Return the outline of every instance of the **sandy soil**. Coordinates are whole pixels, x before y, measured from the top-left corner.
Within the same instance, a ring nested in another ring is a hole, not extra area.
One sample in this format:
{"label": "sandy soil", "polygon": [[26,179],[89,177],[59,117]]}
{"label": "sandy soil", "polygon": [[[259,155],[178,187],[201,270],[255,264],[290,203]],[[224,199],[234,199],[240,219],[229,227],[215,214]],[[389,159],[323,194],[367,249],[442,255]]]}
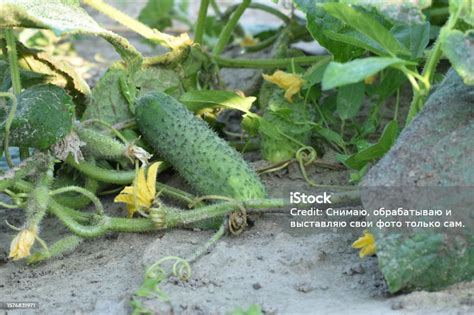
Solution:
{"label": "sandy soil", "polygon": [[[160,287],[170,298],[170,303],[154,300],[146,301],[145,305],[158,314],[224,314],[239,306],[245,309],[253,303],[261,305],[265,314],[474,314],[474,282],[460,284],[439,292],[416,292],[394,296],[388,294],[375,258],[360,260],[355,250],[350,245],[362,231],[314,230],[296,233],[288,228],[289,219],[282,215],[268,215],[258,219],[253,226],[237,237],[226,236],[211,250],[192,265],[192,276],[186,283],[172,278]],[[170,230],[164,233],[136,234],[109,234],[105,237],[84,242],[72,253],[34,267],[7,261],[8,247],[14,232],[4,224],[0,224],[0,301],[38,301],[40,306],[39,310],[22,312],[16,311],[7,314],[126,314],[131,311],[129,304],[132,293],[141,285],[145,268],[159,259],[169,255],[187,257],[212,236],[211,231]],[[272,197],[288,196],[289,191],[311,191],[296,167],[290,167],[288,171],[264,175],[263,179]],[[90,82],[94,82],[96,75],[104,71],[104,66],[116,57],[112,49],[100,40],[86,39],[76,43],[78,53],[94,64],[95,68],[89,69]],[[348,172],[330,172],[311,169],[309,174],[321,184],[341,184],[347,182]],[[53,218],[47,218],[40,235],[48,242],[68,233]],[[21,211],[0,209],[0,217],[17,226],[23,224]],[[119,216],[125,213],[121,206],[104,200],[108,213]],[[148,54],[155,53],[135,36],[130,41]],[[255,74],[241,71],[236,81],[245,82]],[[102,65],[93,57],[98,50],[106,61]],[[172,179],[170,183],[180,188],[180,180]],[[253,156],[256,165],[261,165],[257,157]],[[99,49],[92,52],[90,46]]]}
{"label": "sandy soil", "polygon": [[[356,251],[349,246],[361,231],[304,231],[297,233],[288,228],[290,220],[282,215],[268,215],[256,221],[255,225],[237,237],[225,237],[212,249],[192,266],[192,277],[185,283],[172,277],[160,287],[171,298],[171,304],[156,300],[146,300],[144,305],[158,314],[223,314],[238,306],[245,308],[253,303],[261,305],[266,314],[368,314],[471,314],[474,310],[473,290],[474,283],[461,284],[440,292],[416,292],[405,295],[390,296],[387,292],[375,258],[360,260]],[[0,295],[3,301],[38,301],[41,308],[33,313],[42,314],[126,314],[130,311],[129,302],[131,295],[142,283],[144,269],[159,259],[169,255],[188,257],[210,238],[213,232],[205,231],[173,230],[163,233],[141,234],[110,234],[105,237],[84,242],[73,253],[35,267],[26,266],[23,262],[6,262],[7,246],[12,236],[12,231],[2,224],[0,231],[1,256],[0,261]],[[279,197],[292,191],[311,191],[305,182],[298,178],[297,169],[291,169],[287,172],[263,176],[271,196]],[[66,233],[53,218],[46,220],[41,236],[47,241],[57,238]],[[324,183],[336,182],[345,177],[344,172],[316,173],[314,169],[311,176],[316,176]],[[15,225],[21,224],[21,213],[11,210],[1,210],[0,216]],[[118,216],[124,212],[121,206],[108,203],[107,212]]]}

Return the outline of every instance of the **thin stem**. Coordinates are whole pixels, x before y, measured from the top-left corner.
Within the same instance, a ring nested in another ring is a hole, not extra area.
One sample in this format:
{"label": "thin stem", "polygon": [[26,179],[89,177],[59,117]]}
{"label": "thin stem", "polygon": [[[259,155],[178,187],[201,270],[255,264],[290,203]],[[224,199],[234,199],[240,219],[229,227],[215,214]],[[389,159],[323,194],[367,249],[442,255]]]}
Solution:
{"label": "thin stem", "polygon": [[233,31],[237,24],[240,18],[243,14],[251,2],[251,0],[243,0],[242,2],[233,14],[225,26],[220,35],[217,43],[213,50],[213,55],[220,55],[224,51],[225,47],[229,41]]}
{"label": "thin stem", "polygon": [[436,68],[443,54],[442,50],[441,39],[447,31],[453,28],[456,24],[463,6],[461,4],[458,10],[455,14],[451,15],[445,25],[440,31],[440,36],[439,36],[429,54],[429,56],[421,75],[423,78],[423,82],[427,82],[426,86],[421,92],[416,90],[414,92],[414,96],[411,103],[405,126],[408,126],[409,124],[420,110],[423,108],[425,101],[427,95],[428,95],[431,88],[431,82],[433,78]]}
{"label": "thin stem", "polygon": [[206,19],[207,17],[207,13],[209,5],[209,0],[201,0],[200,5],[198,16],[195,29],[194,42],[199,43],[197,44],[202,44],[203,40]]}
{"label": "thin stem", "polygon": [[178,201],[182,201],[184,204],[188,205],[194,201],[196,197],[195,196],[191,194],[171,186],[167,185],[163,183],[157,182],[156,185],[157,190],[163,194]]}
{"label": "thin stem", "polygon": [[216,2],[216,0],[210,0],[210,4],[214,11],[217,16],[222,17],[222,13],[219,7]]}
{"label": "thin stem", "polygon": [[117,22],[129,28],[133,31],[139,34],[145,38],[153,42],[168,48],[174,48],[172,43],[176,38],[176,37],[160,32],[156,29],[152,29],[146,25],[122,12],[114,7],[108,4],[101,0],[84,0],[84,3]]}
{"label": "thin stem", "polygon": [[9,149],[9,140],[10,130],[17,108],[17,99],[15,95],[11,93],[7,92],[0,92],[0,97],[3,97],[11,99],[12,103],[12,105],[8,114],[7,119],[5,125],[5,131],[3,145],[3,149],[5,153],[5,157],[8,165],[11,168],[15,167],[14,166]]}
{"label": "thin stem", "polygon": [[104,210],[102,204],[98,198],[93,193],[86,189],[78,186],[69,186],[65,187],[59,188],[50,192],[50,195],[53,196],[64,193],[69,192],[76,192],[81,194],[85,196],[91,200],[94,204],[99,215],[104,215]]}
{"label": "thin stem", "polygon": [[120,171],[105,169],[99,167],[89,162],[85,161],[81,161],[80,163],[76,163],[70,154],[66,160],[66,164],[67,163],[84,174],[96,180],[107,183],[123,185],[132,183],[135,177],[135,170],[125,171]]}
{"label": "thin stem", "polygon": [[214,245],[225,233],[225,225],[223,224],[213,236],[200,248],[187,259],[186,259],[189,263],[193,263],[208,251],[210,247]]}
{"label": "thin stem", "polygon": [[219,56],[214,56],[214,59],[218,65],[222,68],[241,68],[264,69],[285,68],[289,66],[293,63],[299,65],[310,65],[314,63],[319,62],[326,59],[332,59],[328,56],[306,56],[290,58],[263,59],[240,59],[226,58]]}
{"label": "thin stem", "polygon": [[272,36],[254,45],[244,47],[245,51],[248,52],[256,52],[264,49],[270,46],[278,39],[279,35],[278,33],[277,33]]}
{"label": "thin stem", "polygon": [[7,45],[8,53],[9,66],[10,70],[13,89],[14,94],[17,95],[21,92],[21,82],[19,69],[18,62],[18,58],[16,46],[16,41],[14,33],[12,29],[5,29],[5,37]]}
{"label": "thin stem", "polygon": [[400,89],[401,88],[397,89],[396,94],[396,99],[394,115],[394,119],[397,123],[398,121],[398,116],[400,100]]}
{"label": "thin stem", "polygon": [[[273,15],[277,17],[282,20],[285,24],[289,24],[292,20],[286,15],[279,10],[273,7],[266,5],[262,3],[250,3],[248,6],[249,9],[254,9],[262,11]],[[225,13],[224,12],[223,19],[227,19],[229,15],[233,13],[238,7],[238,5],[234,5],[234,6],[228,8],[226,12]]]}

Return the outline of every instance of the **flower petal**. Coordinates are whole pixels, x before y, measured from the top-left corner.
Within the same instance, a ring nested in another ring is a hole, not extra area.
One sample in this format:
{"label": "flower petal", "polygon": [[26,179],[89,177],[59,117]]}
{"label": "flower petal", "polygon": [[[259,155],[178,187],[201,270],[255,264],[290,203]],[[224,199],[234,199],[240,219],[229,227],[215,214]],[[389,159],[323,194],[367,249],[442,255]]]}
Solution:
{"label": "flower petal", "polygon": [[[134,202],[134,198],[132,194],[123,193],[123,190],[121,193],[114,198],[114,202],[117,203],[122,202],[120,203],[133,204]],[[129,188],[128,186],[127,188]]]}
{"label": "flower petal", "polygon": [[155,162],[149,167],[147,175],[147,186],[151,196],[150,196],[153,200],[156,194],[156,182],[157,172],[161,162]]}

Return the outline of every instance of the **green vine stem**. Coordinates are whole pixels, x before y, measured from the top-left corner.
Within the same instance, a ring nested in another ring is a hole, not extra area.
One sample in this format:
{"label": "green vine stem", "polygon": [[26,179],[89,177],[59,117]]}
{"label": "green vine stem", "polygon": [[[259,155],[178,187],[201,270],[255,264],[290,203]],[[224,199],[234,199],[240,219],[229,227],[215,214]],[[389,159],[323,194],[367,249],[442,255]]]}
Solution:
{"label": "green vine stem", "polygon": [[18,58],[16,46],[16,39],[14,33],[12,29],[5,29],[5,37],[7,45],[8,56],[10,72],[11,74],[11,78],[13,89],[14,94],[17,95],[21,92],[21,82],[19,69],[18,62]]}
{"label": "green vine stem", "polygon": [[91,200],[94,204],[99,215],[102,216],[104,215],[104,210],[102,204],[95,194],[88,190],[84,188],[77,186],[65,186],[67,187],[62,187],[57,189],[50,192],[50,195],[53,196],[69,192],[76,192],[81,194],[85,196]]}
{"label": "green vine stem", "polygon": [[[75,162],[73,158],[69,156],[66,161],[70,165],[81,172],[85,175],[93,179],[98,181],[112,184],[125,185],[132,183],[136,175],[135,170],[125,171],[120,171],[101,168],[90,162],[82,161],[79,163]],[[185,202],[187,204],[194,200],[194,196],[181,190],[162,183],[157,183],[157,189],[165,195],[176,200]],[[162,163],[158,169],[158,174],[169,168],[168,163]]]}
{"label": "green vine stem", "polygon": [[[53,198],[62,205],[69,207],[73,207],[76,209],[80,209],[85,207],[91,203],[91,199],[82,195],[71,195],[73,196],[65,195],[57,195]],[[95,180],[91,178],[86,176],[85,179],[84,188],[92,193],[92,194],[96,194],[99,188],[99,183]]]}
{"label": "green vine stem", "polygon": [[14,167],[14,164],[11,158],[11,155],[9,149],[9,140],[10,130],[17,108],[17,99],[15,95],[11,93],[7,92],[0,92],[0,97],[10,98],[12,105],[9,111],[5,124],[5,132],[3,142],[3,150],[5,154],[6,161],[9,167],[12,168]]}
{"label": "green vine stem", "polygon": [[152,29],[146,25],[122,12],[114,7],[108,4],[101,0],[84,0],[84,3],[103,14],[123,25],[129,28],[133,31],[139,34],[145,38],[153,42],[163,46],[167,48],[173,48],[172,42],[176,37],[160,32],[156,29]]}
{"label": "green vine stem", "polygon": [[84,161],[78,162],[80,163],[75,162],[73,157],[70,154],[66,160],[66,162],[74,168],[86,175],[98,181],[113,184],[124,185],[132,183],[135,177],[135,170],[125,171],[121,171],[105,169],[97,166],[90,162]]}
{"label": "green vine stem", "polygon": [[[248,9],[254,9],[262,11],[273,15],[277,17],[282,20],[285,24],[289,24],[292,20],[286,15],[279,10],[275,8],[265,4],[261,3],[251,3],[248,5]],[[231,14],[235,11],[236,11],[239,6],[238,4],[230,7],[225,12],[222,17],[224,20],[228,19]]]}
{"label": "green vine stem", "polygon": [[213,55],[220,55],[224,51],[225,47],[229,41],[233,31],[237,24],[240,18],[250,4],[252,0],[243,0],[242,2],[234,12],[222,31],[219,36],[218,41],[213,50]]}
{"label": "green vine stem", "polygon": [[406,122],[407,127],[416,115],[424,106],[425,100],[428,95],[431,88],[431,82],[433,78],[436,68],[443,54],[442,49],[442,42],[444,35],[445,37],[446,32],[454,28],[456,24],[463,6],[459,5],[458,11],[454,14],[451,15],[445,25],[441,28],[439,36],[429,54],[428,59],[422,72],[421,77],[421,81],[426,83],[423,88],[419,91],[415,91],[413,99],[410,106],[409,111]]}
{"label": "green vine stem", "polygon": [[[88,238],[93,237],[99,237],[108,231],[125,232],[143,232],[159,230],[176,227],[186,226],[190,224],[215,217],[219,217],[244,207],[248,213],[287,213],[287,209],[281,209],[289,204],[289,201],[285,199],[267,199],[244,201],[232,201],[224,202],[188,211],[163,206],[159,208],[151,209],[152,216],[162,216],[163,221],[161,225],[147,218],[139,218],[135,219],[110,217],[105,215],[101,216],[89,213],[85,213],[63,206],[53,199],[49,203],[48,208],[49,212],[55,215],[69,229],[75,234],[79,236]],[[352,204],[360,204],[360,191],[351,191],[333,194],[331,198],[332,203],[331,206],[340,206]],[[22,180],[18,180],[14,182],[14,187],[18,190],[24,192],[30,192],[35,188],[32,184]],[[153,215],[152,211],[159,212]],[[93,223],[93,225],[83,225]]]}
{"label": "green vine stem", "polygon": [[196,24],[195,30],[194,41],[195,43],[202,44],[203,40],[204,33],[207,15],[209,4],[209,0],[201,0],[198,14],[198,18]]}
{"label": "green vine stem", "polygon": [[292,64],[299,65],[311,65],[317,62],[322,62],[320,61],[331,59],[331,56],[306,56],[290,58],[263,59],[239,59],[227,58],[219,56],[214,56],[214,59],[220,68],[241,68],[264,69],[285,68],[291,66]]}

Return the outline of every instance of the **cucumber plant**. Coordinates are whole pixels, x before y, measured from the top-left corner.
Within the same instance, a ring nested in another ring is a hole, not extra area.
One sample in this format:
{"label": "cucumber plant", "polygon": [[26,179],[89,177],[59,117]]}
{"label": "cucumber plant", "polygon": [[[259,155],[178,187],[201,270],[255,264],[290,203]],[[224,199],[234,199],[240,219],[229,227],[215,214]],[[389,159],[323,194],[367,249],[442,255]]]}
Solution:
{"label": "cucumber plant", "polygon": [[[149,44],[162,46],[167,52],[145,58],[125,38],[105,29],[90,17],[77,0],[0,0],[0,136],[8,170],[1,173],[0,190],[11,198],[12,204],[0,203],[5,208],[24,208],[26,220],[12,246],[12,259],[28,258],[33,264],[77,247],[82,238],[97,237],[109,232],[141,232],[196,225],[210,219],[227,217],[213,241],[222,236],[225,227],[232,232],[240,232],[245,226],[248,212],[262,212],[286,205],[288,200],[267,198],[264,185],[253,169],[234,148],[260,150],[261,156],[271,163],[267,170],[275,170],[297,161],[304,177],[312,186],[319,186],[304,171],[310,165],[351,169],[351,182],[359,181],[371,163],[382,157],[394,143],[401,128],[409,124],[421,110],[432,88],[442,75],[438,65],[443,58],[470,85],[474,84],[472,1],[452,0],[440,4],[429,1],[410,1],[388,2],[344,0],[292,0],[293,9],[289,15],[275,8],[271,1],[263,3],[244,0],[224,10],[213,0],[201,0],[196,23],[189,23],[186,16],[188,1],[150,0],[136,20],[101,0],[83,0],[84,4],[113,19],[144,38]],[[57,36],[86,35],[97,36],[109,42],[121,56],[91,89],[72,67],[57,61],[46,52],[26,45],[18,34],[25,29],[52,30]],[[112,217],[105,213],[97,194],[130,183],[122,192],[142,216],[134,218]],[[249,97],[227,89],[219,73],[222,68],[256,69],[256,80],[264,80],[260,89],[253,89]],[[152,164],[147,174],[174,169],[181,174],[201,197],[158,183],[156,193],[154,176],[145,179],[144,170],[150,159],[161,164]],[[73,233],[49,247],[39,237],[39,227],[46,211],[57,218]],[[282,21],[278,26],[253,31],[240,21],[248,10],[260,10]],[[241,114],[241,134],[229,133],[219,120],[219,113],[231,108]],[[165,275],[156,278],[154,269],[149,272],[137,297],[162,296],[155,288]],[[315,39],[327,52],[322,55],[308,55],[292,44]],[[227,57],[226,52],[236,48],[248,52],[266,51],[271,57],[260,59]],[[157,29],[171,26],[174,19],[185,22],[193,36],[186,33],[174,36]],[[160,198],[160,194],[197,208],[187,211],[166,205]],[[332,200],[358,202],[358,191],[352,186],[353,191],[337,194]],[[406,115],[402,118],[401,95],[410,88],[413,96]],[[324,152],[332,152],[335,159],[330,163],[318,159]],[[44,249],[31,256],[29,251],[37,239]],[[10,149],[19,147],[21,161],[12,158]],[[136,312],[145,311],[137,298],[134,302]],[[96,212],[80,211],[91,202]],[[391,114],[388,120],[380,114],[388,110]]]}

